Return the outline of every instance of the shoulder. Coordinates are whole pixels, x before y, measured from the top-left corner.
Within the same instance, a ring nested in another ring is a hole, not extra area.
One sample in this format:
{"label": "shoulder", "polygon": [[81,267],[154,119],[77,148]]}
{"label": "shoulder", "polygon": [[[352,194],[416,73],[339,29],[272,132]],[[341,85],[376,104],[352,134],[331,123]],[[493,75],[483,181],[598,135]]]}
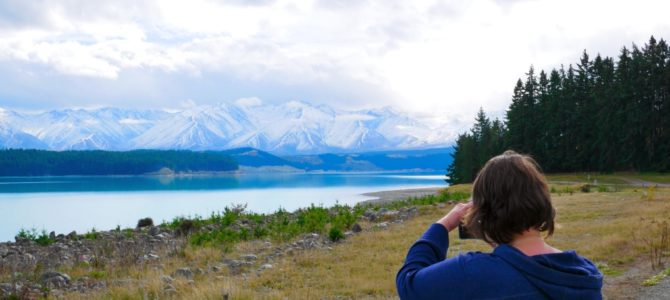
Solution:
{"label": "shoulder", "polygon": [[494,264],[501,260],[491,253],[475,252],[468,252],[466,253],[460,254],[456,257],[463,266],[469,266],[471,267],[477,265],[481,265]]}
{"label": "shoulder", "polygon": [[458,260],[461,267],[468,277],[475,280],[480,279],[495,278],[499,278],[502,276],[507,278],[512,277],[519,272],[502,259],[496,255],[491,253],[473,252],[467,252],[469,253],[462,254],[458,256]]}

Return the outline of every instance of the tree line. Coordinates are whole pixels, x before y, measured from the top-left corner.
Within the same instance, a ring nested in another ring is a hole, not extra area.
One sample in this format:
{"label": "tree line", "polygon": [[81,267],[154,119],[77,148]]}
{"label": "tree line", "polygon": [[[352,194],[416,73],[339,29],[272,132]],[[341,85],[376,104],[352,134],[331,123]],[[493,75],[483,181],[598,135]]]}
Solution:
{"label": "tree line", "polygon": [[138,175],[157,172],[163,168],[168,168],[176,172],[215,171],[229,171],[238,169],[238,163],[229,156],[220,152],[209,151],[199,152],[176,150],[138,150],[122,152],[104,151],[57,151],[8,149],[0,151],[0,176],[52,176],[75,175]]}
{"label": "tree line", "polygon": [[481,108],[477,115],[473,128],[468,132],[459,135],[456,142],[453,161],[447,171],[450,183],[472,182],[478,171],[489,158],[508,149],[532,155],[546,172],[557,172],[670,171],[670,48],[662,38],[659,42],[653,37],[641,48],[633,44],[631,48],[623,47],[616,59],[599,55],[592,59],[585,49],[577,65],[562,66],[547,73],[543,69],[538,75],[532,65],[524,78],[517,81],[513,91],[512,101],[506,113],[504,122],[489,119]]}

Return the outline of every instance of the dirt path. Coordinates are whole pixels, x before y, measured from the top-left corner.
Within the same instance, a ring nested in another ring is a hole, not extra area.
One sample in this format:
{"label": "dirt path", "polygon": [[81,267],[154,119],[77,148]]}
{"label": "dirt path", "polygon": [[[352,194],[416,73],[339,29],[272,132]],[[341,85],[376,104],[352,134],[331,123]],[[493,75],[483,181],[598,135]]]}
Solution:
{"label": "dirt path", "polygon": [[629,184],[634,186],[643,187],[653,186],[662,187],[670,187],[670,183],[661,183],[646,181],[639,179],[630,178],[624,177],[617,177],[620,179],[625,181]]}
{"label": "dirt path", "polygon": [[637,299],[652,300],[665,300],[670,299],[670,277],[667,277],[654,286],[644,288],[641,293],[637,297]]}

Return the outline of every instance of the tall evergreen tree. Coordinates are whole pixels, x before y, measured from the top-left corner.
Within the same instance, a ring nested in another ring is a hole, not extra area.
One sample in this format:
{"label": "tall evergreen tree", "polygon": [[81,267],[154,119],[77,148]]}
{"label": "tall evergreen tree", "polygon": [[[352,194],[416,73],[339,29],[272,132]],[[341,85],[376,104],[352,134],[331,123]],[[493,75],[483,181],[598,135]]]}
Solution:
{"label": "tall evergreen tree", "polygon": [[658,41],[652,36],[647,44],[640,48],[633,44],[630,50],[623,46],[616,60],[598,55],[592,60],[585,49],[577,65],[553,70],[548,75],[542,70],[536,78],[532,65],[525,78],[517,81],[513,91],[512,102],[505,114],[505,122],[488,120],[482,108],[477,114],[474,127],[469,132],[459,136],[454,163],[448,171],[454,175],[453,182],[466,182],[473,179],[479,169],[488,158],[501,152],[506,148],[533,155],[546,170],[552,172],[581,171],[595,171],[608,172],[621,170],[648,171],[670,171],[670,46],[662,39]]}

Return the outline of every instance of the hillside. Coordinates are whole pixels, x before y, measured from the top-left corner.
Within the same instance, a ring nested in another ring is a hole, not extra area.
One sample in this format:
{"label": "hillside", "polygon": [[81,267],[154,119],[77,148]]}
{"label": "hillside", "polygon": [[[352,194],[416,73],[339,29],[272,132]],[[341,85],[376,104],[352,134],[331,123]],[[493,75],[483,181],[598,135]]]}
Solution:
{"label": "hillside", "polygon": [[169,175],[173,173],[220,172],[238,171],[243,172],[259,171],[292,172],[396,172],[400,171],[443,172],[451,161],[452,148],[344,154],[332,154],[279,156],[249,147],[218,151],[154,150],[114,151],[58,151],[36,150],[0,150],[0,176],[53,176],[76,175],[140,175],[155,174]]}
{"label": "hillside", "polygon": [[233,171],[238,169],[238,164],[229,156],[222,153],[211,152],[140,150],[123,152],[103,151],[64,151],[60,152],[41,150],[0,150],[0,176],[55,176],[78,175],[141,175],[150,173],[195,172],[214,172]]}

